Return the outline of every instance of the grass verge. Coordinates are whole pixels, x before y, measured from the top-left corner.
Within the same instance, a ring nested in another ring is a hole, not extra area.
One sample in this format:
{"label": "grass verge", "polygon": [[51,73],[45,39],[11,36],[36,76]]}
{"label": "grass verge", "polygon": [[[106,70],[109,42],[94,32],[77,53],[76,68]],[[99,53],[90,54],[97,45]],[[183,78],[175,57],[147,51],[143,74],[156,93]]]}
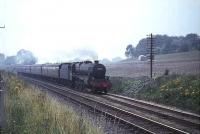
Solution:
{"label": "grass verge", "polygon": [[156,78],[152,80],[148,78],[144,77],[141,77],[137,79],[131,78],[123,78],[119,77],[111,78],[111,79],[113,86],[110,92],[119,94],[139,99],[154,102],[171,106],[174,106],[180,108],[184,110],[188,110],[192,112],[199,113],[200,111],[200,75],[178,75],[172,74],[174,75],[165,76],[161,76]]}
{"label": "grass verge", "polygon": [[34,134],[98,134],[102,133],[102,131],[86,120],[81,117],[76,115],[71,108],[59,102],[55,99],[40,91],[36,88],[25,83],[23,81],[12,75],[5,75],[4,77],[6,88],[6,94],[5,98],[6,98],[5,102],[6,110],[7,126],[4,131],[6,133]]}
{"label": "grass verge", "polygon": [[182,109],[187,110],[198,113],[200,112],[200,75],[172,75],[168,76],[162,76],[155,79],[150,85],[139,92],[134,96],[137,98],[164,104],[178,107]]}

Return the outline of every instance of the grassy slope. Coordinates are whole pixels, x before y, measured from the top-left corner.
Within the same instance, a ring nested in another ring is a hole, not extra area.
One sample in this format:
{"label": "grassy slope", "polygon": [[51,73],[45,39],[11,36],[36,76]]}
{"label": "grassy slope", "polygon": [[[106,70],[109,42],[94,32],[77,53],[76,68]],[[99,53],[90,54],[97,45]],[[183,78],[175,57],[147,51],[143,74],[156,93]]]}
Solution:
{"label": "grassy slope", "polygon": [[113,81],[113,86],[111,90],[112,93],[122,94],[123,95],[136,98],[143,100],[150,101],[154,102],[171,106],[174,106],[182,109],[191,111],[196,113],[200,113],[200,75],[170,75],[168,76],[161,76],[156,78],[152,80],[146,77],[142,77],[137,79],[135,78],[118,78],[116,77],[111,79],[112,83]]}
{"label": "grassy slope", "polygon": [[[138,73],[142,74],[147,70],[147,75],[149,70],[145,69],[143,66],[136,68],[137,63],[142,63],[144,62],[130,60],[126,60],[120,63],[121,67],[112,72],[114,68],[110,67],[110,71],[114,74],[121,72],[121,76],[125,76],[124,75],[128,69],[129,69],[127,76],[132,77],[132,78],[115,77],[111,77],[110,79],[113,85],[111,92],[124,95],[126,96],[135,97],[139,99],[150,101],[178,107],[184,109],[190,110],[194,112],[200,112],[200,75],[194,73],[199,72],[200,68],[199,69],[200,58],[200,51],[191,51],[189,52],[177,53],[160,55],[156,55],[155,59],[157,64],[153,67],[157,67],[157,71],[161,70],[161,74],[165,73],[164,72],[165,68],[169,68],[170,72],[174,71],[175,74],[183,74],[181,75],[160,76],[151,81],[148,77],[139,77]],[[128,65],[127,63],[134,63],[129,65],[132,69],[131,69],[123,65]],[[190,70],[192,73],[187,74]],[[125,71],[122,69],[126,67]],[[164,64],[166,63],[172,63],[170,64]],[[198,69],[196,72],[194,69]],[[133,75],[129,75],[132,73],[133,71]],[[186,74],[188,75],[182,75]]]}
{"label": "grassy slope", "polygon": [[[156,55],[154,64],[153,65],[153,76],[156,77],[164,74],[165,70],[168,69],[170,73],[171,74],[175,73],[176,74],[195,74],[200,73],[200,51],[189,51],[191,52],[177,53],[161,55]],[[149,62],[145,61],[139,61],[136,59],[128,59],[114,64],[110,64],[106,66],[107,68],[107,75],[112,76],[130,77],[133,78],[143,76],[148,76],[150,73],[150,69]]]}
{"label": "grassy slope", "polygon": [[181,61],[185,60],[183,61],[194,60],[200,60],[200,51],[189,51],[191,52],[186,52],[178,53],[168,54],[156,55],[155,59],[159,61]]}
{"label": "grassy slope", "polygon": [[[178,61],[187,60],[185,61],[190,60],[200,60],[200,51],[195,50],[195,51],[184,52],[178,53],[165,54],[155,55],[155,60],[160,61]],[[130,59],[122,60],[121,63],[132,63],[133,61],[137,61],[137,58],[133,58],[135,59]]]}
{"label": "grassy slope", "polygon": [[200,75],[173,75],[169,76],[164,76],[156,78],[151,84],[139,92],[135,95],[136,98],[143,99],[149,101],[153,101],[155,102],[173,106],[180,107],[178,108],[189,110],[198,113],[200,112]]}
{"label": "grassy slope", "polygon": [[33,87],[28,86],[22,81],[13,76],[6,76],[5,78],[7,89],[6,102],[6,106],[7,122],[8,126],[5,131],[5,133],[22,133],[33,134],[37,133],[41,134],[45,133],[52,134],[60,134],[64,133],[69,134],[94,134],[103,133],[98,129],[96,128],[90,123],[84,119],[76,115],[71,108],[58,102],[57,100],[43,93],[37,89]]}

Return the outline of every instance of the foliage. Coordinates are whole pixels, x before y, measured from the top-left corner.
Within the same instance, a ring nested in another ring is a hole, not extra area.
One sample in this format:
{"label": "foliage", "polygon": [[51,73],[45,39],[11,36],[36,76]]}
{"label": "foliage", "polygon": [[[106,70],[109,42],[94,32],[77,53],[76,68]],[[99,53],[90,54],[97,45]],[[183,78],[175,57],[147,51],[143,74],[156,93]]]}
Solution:
{"label": "foliage", "polygon": [[137,92],[143,88],[150,79],[148,77],[142,76],[144,77],[132,78],[116,77],[110,77],[110,80],[112,84],[112,88],[111,88],[110,92],[118,94],[123,94],[128,96],[132,96],[132,95],[137,93]]}
{"label": "foliage", "polygon": [[115,77],[111,77],[110,79],[112,83],[113,86],[110,92],[127,96],[143,100],[150,101],[154,102],[171,106],[174,106],[185,110],[189,110],[196,113],[200,112],[200,75],[177,75],[173,74],[173,75],[164,76],[160,76],[156,78],[151,80],[150,78],[146,77],[131,78]]}
{"label": "foliage", "polygon": [[90,123],[86,120],[81,117],[76,115],[71,108],[66,106],[67,105],[62,104],[53,98],[48,96],[34,87],[28,86],[27,84],[13,76],[9,76],[5,78],[6,84],[7,93],[6,98],[6,108],[7,122],[8,126],[4,132],[7,133],[34,134],[36,133],[41,134],[45,133],[52,134],[60,134],[64,133],[71,134],[97,134],[101,132]]}
{"label": "foliage", "polygon": [[129,44],[126,49],[125,54],[126,57],[129,58],[133,58],[135,55],[135,48],[130,44]]}
{"label": "foliage", "polygon": [[36,56],[35,58],[31,51],[26,50],[22,49],[17,52],[16,60],[17,64],[21,64],[30,65],[35,64],[37,61]]}
{"label": "foliage", "polygon": [[4,65],[2,64],[9,65],[21,64],[24,65],[31,65],[36,63],[37,62],[37,58],[32,54],[33,53],[27,50],[22,49],[18,51],[17,54],[18,55],[10,56],[9,56],[5,58],[5,55],[4,54],[0,54],[0,66],[1,64]]}
{"label": "foliage", "polygon": [[[185,52],[195,50],[200,50],[200,39],[199,35],[190,33],[192,34],[187,34],[184,38],[184,36],[177,37],[177,36],[157,35],[155,35],[154,44],[155,42],[155,53],[158,54],[166,54],[180,52]],[[134,53],[134,56],[145,55],[147,54],[148,48],[147,44],[147,40],[145,37],[143,40],[142,38],[134,49],[133,50],[135,51],[132,51],[132,46],[128,45],[126,49],[125,54],[127,57],[132,56],[133,56]]]}
{"label": "foliage", "polygon": [[1,53],[0,54],[0,65],[3,64],[3,63],[5,59],[5,55]]}
{"label": "foliage", "polygon": [[16,64],[16,56],[10,56],[6,57],[6,58],[4,62],[5,65],[11,65]]}
{"label": "foliage", "polygon": [[118,78],[110,77],[110,80],[112,84],[111,92],[114,93],[121,93],[123,90],[123,86],[124,88],[123,83],[123,82],[122,78]]}
{"label": "foliage", "polygon": [[165,76],[159,77],[155,79],[152,85],[140,91],[136,96],[138,98],[165,104],[179,107],[185,109],[192,110],[190,111],[200,112],[200,76],[198,75],[190,75],[186,76],[182,75],[183,76],[170,75],[172,76]]}

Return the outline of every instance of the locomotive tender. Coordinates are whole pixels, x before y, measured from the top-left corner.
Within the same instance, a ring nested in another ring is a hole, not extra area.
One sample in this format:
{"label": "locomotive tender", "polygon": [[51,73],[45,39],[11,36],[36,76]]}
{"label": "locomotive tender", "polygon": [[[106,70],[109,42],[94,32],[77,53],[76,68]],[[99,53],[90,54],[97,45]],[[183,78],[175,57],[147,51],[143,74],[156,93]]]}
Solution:
{"label": "locomotive tender", "polygon": [[19,66],[15,67],[17,73],[28,76],[53,80],[80,90],[84,90],[89,89],[92,91],[98,91],[102,92],[107,93],[107,90],[111,88],[111,84],[109,80],[108,76],[105,76],[106,72],[106,69],[104,65],[99,63],[98,61],[93,62],[89,61],[85,61],[83,62],[66,63],[56,64],[49,64],[33,65],[29,65]]}

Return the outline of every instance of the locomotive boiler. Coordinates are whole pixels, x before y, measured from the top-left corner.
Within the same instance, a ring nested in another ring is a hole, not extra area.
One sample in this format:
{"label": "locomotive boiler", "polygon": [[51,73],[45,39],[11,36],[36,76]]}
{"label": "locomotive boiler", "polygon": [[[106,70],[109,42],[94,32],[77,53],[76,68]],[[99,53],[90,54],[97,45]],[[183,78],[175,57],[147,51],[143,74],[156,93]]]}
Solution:
{"label": "locomotive boiler", "polygon": [[107,76],[105,76],[106,72],[106,69],[104,65],[98,63],[100,62],[96,61],[93,63],[90,61],[85,61],[83,62],[78,62],[73,64],[72,67],[72,71],[74,75],[74,79],[73,79],[75,83],[73,83],[74,85],[79,87],[80,88],[84,88],[86,86],[93,90],[98,91],[105,91],[103,92],[107,93],[107,89],[111,88],[111,84]]}

